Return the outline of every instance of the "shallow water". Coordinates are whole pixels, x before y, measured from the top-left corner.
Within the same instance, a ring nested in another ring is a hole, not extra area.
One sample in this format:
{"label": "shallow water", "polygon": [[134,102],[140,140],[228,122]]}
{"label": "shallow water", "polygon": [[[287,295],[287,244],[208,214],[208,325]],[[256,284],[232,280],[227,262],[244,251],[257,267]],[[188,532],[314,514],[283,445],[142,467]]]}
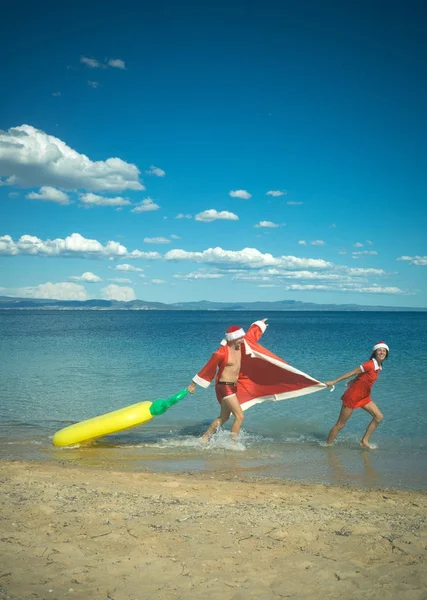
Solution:
{"label": "shallow water", "polygon": [[[40,460],[128,470],[181,471],[228,471],[238,476],[274,477],[300,481],[369,486],[427,488],[427,443],[426,439],[427,413],[425,398],[426,377],[422,357],[427,356],[427,313],[298,313],[274,312],[270,314],[213,312],[113,311],[0,311],[0,373],[1,393],[0,458]],[[374,342],[384,338],[391,347],[391,354],[373,390],[373,398],[385,415],[385,420],[372,438],[377,450],[363,450],[357,445],[370,418],[363,410],[356,411],[333,447],[324,447],[324,441],[339,412],[343,383],[332,393],[327,390],[297,399],[255,406],[247,411],[242,435],[238,444],[232,444],[227,428],[206,445],[197,440],[218,410],[213,388],[201,389],[147,424],[78,448],[56,449],[50,443],[54,432],[70,424],[143,400],[167,397],[187,385],[218,345],[224,329],[232,322],[247,327],[252,321],[268,316],[270,325],[262,340],[264,345],[298,368],[321,380],[333,378],[353,368],[368,358]]]}

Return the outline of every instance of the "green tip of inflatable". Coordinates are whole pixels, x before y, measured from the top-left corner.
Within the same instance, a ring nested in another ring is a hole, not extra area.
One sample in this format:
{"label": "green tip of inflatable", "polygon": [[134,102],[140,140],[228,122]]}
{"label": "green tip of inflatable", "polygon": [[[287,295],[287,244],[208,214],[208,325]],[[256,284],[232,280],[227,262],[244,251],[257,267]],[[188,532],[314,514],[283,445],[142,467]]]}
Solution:
{"label": "green tip of inflatable", "polygon": [[178,402],[184,398],[188,394],[188,390],[185,388],[167,399],[159,399],[153,402],[149,410],[153,416],[157,416],[162,414],[166,412],[170,407]]}

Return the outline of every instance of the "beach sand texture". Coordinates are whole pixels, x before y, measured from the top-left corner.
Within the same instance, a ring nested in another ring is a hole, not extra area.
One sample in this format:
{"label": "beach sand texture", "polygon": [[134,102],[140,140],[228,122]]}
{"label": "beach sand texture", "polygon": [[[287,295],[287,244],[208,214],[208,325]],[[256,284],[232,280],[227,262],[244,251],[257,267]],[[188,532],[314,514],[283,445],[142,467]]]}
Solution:
{"label": "beach sand texture", "polygon": [[425,600],[427,596],[427,496],[425,492],[405,490],[371,490],[248,479],[242,480],[229,473],[184,474],[126,473],[16,461],[2,463],[0,467],[2,498],[1,510],[0,599],[93,599],[97,600],[196,599],[225,600],[298,598],[303,599],[338,599]]}

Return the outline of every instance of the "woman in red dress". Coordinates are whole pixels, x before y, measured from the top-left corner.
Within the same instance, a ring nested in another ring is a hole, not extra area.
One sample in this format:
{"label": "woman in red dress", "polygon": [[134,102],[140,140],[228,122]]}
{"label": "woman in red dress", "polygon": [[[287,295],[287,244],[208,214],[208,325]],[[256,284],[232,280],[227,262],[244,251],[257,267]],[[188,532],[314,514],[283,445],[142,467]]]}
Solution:
{"label": "woman in red dress", "polygon": [[384,342],[380,342],[374,345],[370,359],[358,367],[351,371],[334,380],[324,382],[327,386],[332,387],[338,382],[353,376],[357,377],[346,384],[348,388],[342,397],[342,406],[338,420],[331,430],[327,440],[328,445],[332,444],[339,432],[345,425],[352,413],[354,409],[361,408],[365,410],[372,416],[372,420],[369,424],[360,443],[360,447],[371,448],[369,441],[371,435],[383,419],[383,415],[370,396],[371,389],[377,378],[379,373],[382,369],[382,362],[387,359],[389,352],[389,347]]}

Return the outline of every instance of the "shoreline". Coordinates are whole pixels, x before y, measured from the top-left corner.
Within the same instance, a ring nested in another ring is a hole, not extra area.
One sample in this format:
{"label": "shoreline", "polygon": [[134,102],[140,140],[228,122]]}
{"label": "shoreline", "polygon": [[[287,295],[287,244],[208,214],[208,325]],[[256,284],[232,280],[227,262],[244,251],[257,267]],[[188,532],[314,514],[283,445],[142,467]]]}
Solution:
{"label": "shoreline", "polygon": [[56,465],[19,460],[0,462],[0,474],[4,496],[0,515],[2,520],[0,599],[41,598],[110,598],[114,600],[136,600],[145,598],[235,600],[246,598],[318,598],[320,588],[322,599],[365,598],[424,600],[427,582],[427,492],[409,489],[373,489],[305,483],[239,476],[232,472],[163,473],[111,471],[90,467]]}

